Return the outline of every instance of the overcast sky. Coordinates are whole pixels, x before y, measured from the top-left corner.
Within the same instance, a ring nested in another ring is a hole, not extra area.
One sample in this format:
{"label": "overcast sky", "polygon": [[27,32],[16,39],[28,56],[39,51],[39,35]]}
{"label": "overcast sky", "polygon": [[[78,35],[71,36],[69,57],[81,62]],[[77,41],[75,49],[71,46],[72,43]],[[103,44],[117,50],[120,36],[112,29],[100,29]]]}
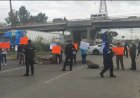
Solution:
{"label": "overcast sky", "polygon": [[[29,11],[32,15],[36,15],[37,13],[42,12],[46,14],[49,18],[49,20],[53,19],[54,18],[61,18],[66,17],[69,19],[78,19],[89,18],[91,14],[97,14],[99,11],[99,1],[94,0],[92,1],[12,1],[12,3],[13,9],[18,10],[20,6],[25,6]],[[109,16],[116,17],[134,16],[140,16],[140,1],[107,1],[107,5],[108,11]],[[6,21],[3,19],[8,16],[9,8],[9,1],[0,1],[0,21],[2,22]]]}
{"label": "overcast sky", "polygon": [[[49,20],[52,20],[54,18],[62,18],[66,17],[68,19],[79,19],[90,18],[90,15],[93,14],[97,14],[99,11],[99,0],[87,1],[14,1],[12,0],[12,3],[13,9],[18,10],[20,6],[25,6],[27,10],[32,14],[30,15],[35,15],[41,12],[45,13],[49,18]],[[108,15],[112,17],[121,17],[136,16],[140,16],[140,1],[117,1],[111,0],[113,1],[107,1],[107,3]],[[5,22],[4,18],[8,16],[9,9],[10,11],[9,5],[9,1],[0,1],[0,22]],[[128,37],[126,38],[130,38],[131,37],[130,30],[118,30],[120,29],[116,30],[119,34],[118,38],[119,37],[124,36],[124,35]],[[135,29],[134,37],[140,37],[139,30],[140,32],[140,29],[136,30]],[[129,33],[126,33],[127,32]]]}

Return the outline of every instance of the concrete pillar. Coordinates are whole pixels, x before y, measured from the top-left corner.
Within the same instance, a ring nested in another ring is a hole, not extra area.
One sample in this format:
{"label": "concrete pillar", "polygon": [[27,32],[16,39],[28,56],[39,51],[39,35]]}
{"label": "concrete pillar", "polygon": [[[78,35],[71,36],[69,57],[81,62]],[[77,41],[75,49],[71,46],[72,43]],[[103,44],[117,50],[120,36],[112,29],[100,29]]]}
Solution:
{"label": "concrete pillar", "polygon": [[90,33],[90,29],[87,29],[87,40],[91,45],[91,40]]}
{"label": "concrete pillar", "polygon": [[70,34],[70,38],[72,39],[73,42],[73,35],[74,37],[73,30],[69,30]]}

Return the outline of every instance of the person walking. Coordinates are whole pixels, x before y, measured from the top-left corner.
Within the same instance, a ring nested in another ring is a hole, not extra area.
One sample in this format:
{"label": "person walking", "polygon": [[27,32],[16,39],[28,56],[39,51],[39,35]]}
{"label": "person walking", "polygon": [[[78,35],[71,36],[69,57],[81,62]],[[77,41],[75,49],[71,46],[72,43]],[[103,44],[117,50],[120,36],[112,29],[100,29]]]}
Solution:
{"label": "person walking", "polygon": [[133,70],[136,70],[136,60],[135,62],[136,56],[136,46],[134,42],[132,42],[132,45],[130,49],[130,55],[132,64],[131,62],[131,68],[129,69]]}
{"label": "person walking", "polygon": [[103,57],[104,69],[100,72],[100,76],[103,77],[104,77],[104,73],[109,69],[110,69],[110,77],[116,77],[113,73],[113,60],[112,59],[114,54],[113,53],[109,46],[109,43],[106,43],[105,47],[103,49]]}
{"label": "person walking", "polygon": [[70,71],[72,71],[73,61],[73,52],[75,49],[74,44],[73,46],[71,38],[68,42],[68,43],[65,48],[65,56],[66,56],[65,60],[62,71],[65,71],[66,69],[67,64],[68,65],[69,62],[70,66]]}
{"label": "person walking", "polygon": [[7,50],[6,49],[2,49],[2,61],[1,59],[2,65],[7,65]]}
{"label": "person walking", "polygon": [[121,64],[122,70],[125,70],[123,60],[124,51],[124,47],[120,45],[122,44],[118,43],[116,48],[117,50],[115,54],[116,56],[116,61],[118,71],[119,69],[119,61]]}
{"label": "person walking", "polygon": [[28,40],[28,44],[26,45],[24,49],[25,51],[24,50],[25,56],[25,60],[26,70],[26,74],[23,75],[25,76],[29,76],[29,67],[31,67],[31,75],[34,75],[34,62],[35,52],[35,48],[32,44],[31,40]]}

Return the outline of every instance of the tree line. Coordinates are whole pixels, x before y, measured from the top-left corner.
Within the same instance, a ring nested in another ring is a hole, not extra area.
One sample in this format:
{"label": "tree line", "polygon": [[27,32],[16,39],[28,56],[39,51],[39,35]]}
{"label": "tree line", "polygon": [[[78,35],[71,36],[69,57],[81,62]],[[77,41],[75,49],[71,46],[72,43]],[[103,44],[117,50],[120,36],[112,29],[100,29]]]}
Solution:
{"label": "tree line", "polygon": [[12,14],[10,10],[10,12],[8,12],[8,15],[5,19],[6,23],[11,24],[13,21],[13,25],[15,26],[19,25],[23,25],[31,23],[31,24],[38,23],[46,23],[48,18],[45,13],[43,13],[41,12],[36,15],[34,15],[34,16],[30,14],[30,13],[26,8],[25,6],[21,6],[18,11],[16,10],[12,10]]}

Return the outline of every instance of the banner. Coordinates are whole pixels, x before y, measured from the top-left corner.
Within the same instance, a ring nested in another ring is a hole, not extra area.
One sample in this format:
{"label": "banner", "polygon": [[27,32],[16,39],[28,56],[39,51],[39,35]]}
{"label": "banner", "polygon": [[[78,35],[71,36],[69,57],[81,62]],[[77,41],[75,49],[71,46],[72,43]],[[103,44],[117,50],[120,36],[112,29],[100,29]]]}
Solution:
{"label": "banner", "polygon": [[81,41],[80,45],[80,49],[87,50],[88,50],[89,46],[89,43],[82,41]]}
{"label": "banner", "polygon": [[20,40],[20,44],[28,44],[28,37],[21,37]]}
{"label": "banner", "polygon": [[53,54],[61,54],[61,46],[53,46],[52,51]]}
{"label": "banner", "polygon": [[0,48],[7,49],[11,48],[10,47],[10,42],[1,42],[0,44]]}
{"label": "banner", "polygon": [[112,50],[115,54],[116,55],[124,55],[124,48],[122,47],[113,47]]}

